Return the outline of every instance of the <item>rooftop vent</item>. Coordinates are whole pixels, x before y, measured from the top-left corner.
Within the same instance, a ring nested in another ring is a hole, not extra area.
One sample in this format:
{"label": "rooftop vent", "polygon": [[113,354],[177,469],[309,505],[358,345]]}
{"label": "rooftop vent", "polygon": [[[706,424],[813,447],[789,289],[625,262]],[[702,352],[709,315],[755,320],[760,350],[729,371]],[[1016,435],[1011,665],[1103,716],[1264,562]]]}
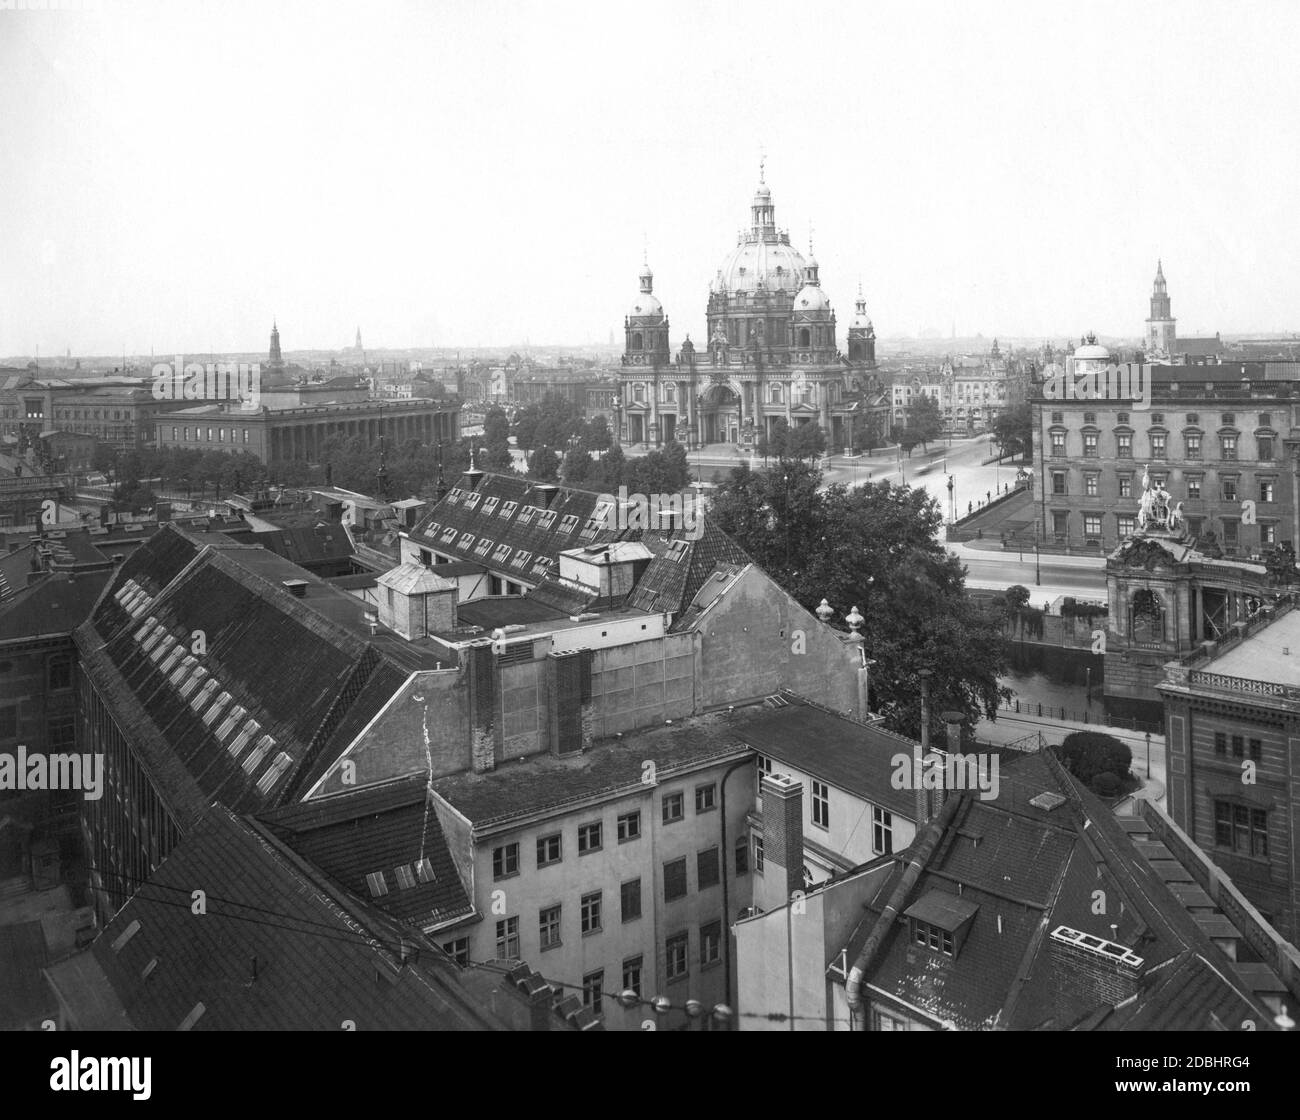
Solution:
{"label": "rooftop vent", "polygon": [[291,579],[282,581],[282,586],[286,588],[293,596],[301,599],[305,597],[306,590],[308,585],[304,580]]}
{"label": "rooftop vent", "polygon": [[1058,793],[1045,791],[1030,799],[1029,803],[1039,809],[1049,812],[1060,806],[1066,802],[1066,798]]}

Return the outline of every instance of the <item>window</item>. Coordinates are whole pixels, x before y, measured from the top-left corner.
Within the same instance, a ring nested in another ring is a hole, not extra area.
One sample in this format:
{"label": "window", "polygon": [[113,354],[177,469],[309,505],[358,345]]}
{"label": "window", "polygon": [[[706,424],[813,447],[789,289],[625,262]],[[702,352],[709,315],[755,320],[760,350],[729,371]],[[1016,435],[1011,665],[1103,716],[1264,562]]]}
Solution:
{"label": "window", "polygon": [[1235,424],[1235,414],[1231,413],[1225,413],[1221,415],[1221,425],[1227,427]]}
{"label": "window", "polygon": [[1085,537],[1099,538],[1102,534],[1102,515],[1094,513],[1085,513],[1083,517],[1083,524]]}
{"label": "window", "polygon": [[761,790],[761,780],[764,775],[772,773],[772,758],[759,754],[756,758],[756,780],[760,785]]}
{"label": "window", "polygon": [[559,946],[561,942],[561,906],[558,904],[539,910],[539,944],[541,950],[547,950]]}
{"label": "window", "polygon": [[466,968],[469,964],[469,937],[461,937],[442,943],[442,950],[449,955],[456,964]]}
{"label": "window", "polygon": [[[518,503],[514,501],[507,501],[501,507],[500,516],[505,519],[512,517],[518,507]],[[485,511],[489,508],[485,506]]]}
{"label": "window", "polygon": [[1069,515],[1067,512],[1055,511],[1052,513],[1053,525],[1053,532],[1055,536],[1063,538],[1068,535],[1068,527]]}
{"label": "window", "polygon": [[1274,499],[1274,484],[1272,480],[1259,480],[1259,502],[1272,502]]}
{"label": "window", "polygon": [[1067,494],[1067,476],[1065,472],[1056,471],[1052,473],[1052,491],[1053,495],[1063,496]]}
{"label": "window", "polygon": [[50,690],[64,690],[72,687],[72,659],[70,654],[62,653],[50,657],[48,664],[48,686]]}
{"label": "window", "polygon": [[743,835],[736,840],[735,847],[735,873],[737,877],[748,874],[749,866],[749,842],[747,837]]}
{"label": "window", "polygon": [[1222,489],[1222,497],[1224,501],[1237,501],[1237,479],[1230,477],[1222,479],[1221,483]]}
{"label": "window", "polygon": [[911,1030],[907,1020],[878,1009],[873,1008],[871,1014],[871,1030],[884,1032],[905,1031]]}
{"label": "window", "polygon": [[1202,480],[1201,476],[1188,476],[1186,480],[1187,490],[1187,498],[1190,500],[1199,500],[1201,497],[1201,486]]}
{"label": "window", "polygon": [[1166,455],[1166,436],[1164,433],[1150,432],[1151,453],[1153,458],[1164,459]]}
{"label": "window", "polygon": [[684,815],[684,799],[681,791],[663,795],[662,804],[662,820],[664,824],[672,823],[682,820]]}
{"label": "window", "polygon": [[616,824],[617,828],[617,841],[621,843],[639,838],[641,834],[641,815],[639,810],[618,816]]}
{"label": "window", "polygon": [[518,959],[519,952],[518,917],[509,917],[496,922],[496,955],[498,959]]}
{"label": "window", "polygon": [[1050,433],[1051,443],[1051,457],[1065,457],[1066,453],[1066,448],[1065,443],[1066,433],[1059,431],[1053,431]]}
{"label": "window", "polygon": [[1191,459],[1201,459],[1201,435],[1193,433],[1188,433],[1184,435],[1185,443],[1185,450],[1186,458]]}
{"label": "window", "polygon": [[1266,811],[1224,801],[1215,800],[1215,844],[1241,854],[1262,857],[1268,857],[1267,815]]}
{"label": "window", "polygon": [[1098,496],[1099,488],[1099,476],[1095,473],[1089,473],[1084,475],[1085,491],[1085,495],[1092,497]]}
{"label": "window", "polygon": [[1223,523],[1223,544],[1226,549],[1234,549],[1238,546],[1239,538],[1239,522],[1225,519]]}
{"label": "window", "polygon": [[1224,460],[1236,460],[1237,456],[1237,437],[1234,435],[1224,435],[1220,437],[1221,447],[1221,458]]}
{"label": "window", "polygon": [[1116,418],[1116,423],[1123,425],[1129,423],[1129,414],[1126,412],[1118,412]]}
{"label": "window", "polygon": [[685,857],[664,864],[664,893],[665,901],[672,901],[685,896],[687,892],[687,871]]}
{"label": "window", "polygon": [[564,534],[572,533],[577,526],[578,520],[577,515],[570,514],[562,518],[558,532]]}
{"label": "window", "polygon": [[1260,461],[1271,461],[1273,458],[1273,440],[1271,436],[1259,436],[1257,439],[1258,451],[1257,456]]}
{"label": "window", "polygon": [[436,877],[431,860],[425,856],[416,861],[415,866],[416,876],[419,882],[424,883],[432,882],[436,881]]}
{"label": "window", "polygon": [[548,529],[554,524],[557,514],[555,510],[541,510],[538,520],[538,527],[541,529]]}
{"label": "window", "polygon": [[1231,738],[1233,758],[1244,758],[1244,740],[1242,736],[1234,734]]}
{"label": "window", "polygon": [[75,729],[76,719],[75,715],[62,715],[49,718],[47,725],[47,751],[52,754],[75,750]]}
{"label": "window", "polygon": [[513,842],[493,849],[493,871],[494,879],[502,879],[518,874],[519,870],[519,843]]}
{"label": "window", "polygon": [[829,790],[828,785],[813,778],[811,786],[812,818],[813,824],[824,829],[829,828]]}
{"label": "window", "polygon": [[1185,422],[1190,425],[1195,425],[1199,423],[1199,414],[1195,413],[1188,413],[1185,418]]}
{"label": "window", "polygon": [[562,835],[558,833],[538,838],[536,843],[537,863],[538,868],[562,861]]}
{"label": "window", "polygon": [[912,919],[913,939],[915,943],[948,956],[953,956],[954,946],[952,933],[920,921]]}
{"label": "window", "polygon": [[1096,423],[1096,413],[1092,412],[1085,412],[1083,415],[1083,423],[1086,425],[1092,425]]}
{"label": "window", "polygon": [[1059,424],[1063,423],[1063,412],[1057,411],[1051,413],[1051,423],[1055,424]]}
{"label": "window", "polygon": [[1132,437],[1131,433],[1117,433],[1117,456],[1120,458],[1132,458]]}
{"label": "window", "polygon": [[700,966],[705,967],[719,962],[721,955],[721,939],[722,933],[720,920],[715,920],[700,927]]}
{"label": "window", "polygon": [[413,888],[416,884],[416,880],[415,875],[410,864],[404,864],[395,868],[395,875],[400,889],[404,890]]}
{"label": "window", "polygon": [[602,846],[602,827],[601,822],[595,822],[578,827],[578,853],[581,855],[600,850]]}
{"label": "window", "polygon": [[499,497],[495,496],[489,496],[484,500],[483,507],[481,512],[485,515],[491,514],[496,508],[499,502]]}
{"label": "window", "polygon": [[596,891],[581,896],[580,909],[580,923],[581,931],[584,935],[601,931],[602,925],[602,891]]}
{"label": "window", "polygon": [[1261,544],[1277,544],[1277,525],[1271,522],[1267,523],[1260,522]]}
{"label": "window", "polygon": [[1252,761],[1260,761],[1262,757],[1262,745],[1261,740],[1252,737],[1249,741],[1249,756]]}
{"label": "window", "polygon": [[594,1014],[598,1016],[603,1015],[603,970],[585,974],[583,978],[583,1005]]}
{"label": "window", "polygon": [[873,806],[872,819],[873,832],[872,836],[873,850],[874,854],[889,854],[893,853],[892,815],[889,811],[877,806]]}
{"label": "window", "polygon": [[716,807],[716,784],[711,783],[695,787],[695,809],[697,814],[709,811]]}
{"label": "window", "polygon": [[642,914],[642,897],[641,880],[640,877],[622,882],[620,889],[621,921],[627,922],[639,919]]}
{"label": "window", "polygon": [[718,884],[720,871],[719,860],[719,850],[716,846],[697,853],[697,884],[699,891]]}
{"label": "window", "polygon": [[1119,475],[1118,480],[1119,498],[1132,498],[1132,475]]}
{"label": "window", "polygon": [[642,995],[642,982],[643,958],[640,954],[622,961],[622,990],[632,992],[639,997]]}
{"label": "window", "polygon": [[1098,433],[1094,432],[1086,432],[1083,434],[1084,452],[1084,456],[1094,458],[1098,457]]}
{"label": "window", "polygon": [[685,977],[688,973],[688,935],[685,931],[668,938],[665,945],[666,953],[666,974],[669,981],[675,980]]}
{"label": "window", "polygon": [[754,869],[756,873],[761,874],[764,872],[764,848],[763,837],[760,835],[754,835],[753,839],[754,853]]}

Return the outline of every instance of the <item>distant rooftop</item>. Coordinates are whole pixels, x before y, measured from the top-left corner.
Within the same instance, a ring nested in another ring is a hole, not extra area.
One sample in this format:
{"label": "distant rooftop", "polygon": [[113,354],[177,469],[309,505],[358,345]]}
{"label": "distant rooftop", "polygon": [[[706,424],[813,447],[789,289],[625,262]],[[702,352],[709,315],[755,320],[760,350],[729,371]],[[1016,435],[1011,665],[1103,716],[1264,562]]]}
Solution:
{"label": "distant rooftop", "polygon": [[1270,624],[1261,628],[1227,651],[1199,668],[1212,673],[1296,687],[1300,687],[1300,611],[1290,611]]}

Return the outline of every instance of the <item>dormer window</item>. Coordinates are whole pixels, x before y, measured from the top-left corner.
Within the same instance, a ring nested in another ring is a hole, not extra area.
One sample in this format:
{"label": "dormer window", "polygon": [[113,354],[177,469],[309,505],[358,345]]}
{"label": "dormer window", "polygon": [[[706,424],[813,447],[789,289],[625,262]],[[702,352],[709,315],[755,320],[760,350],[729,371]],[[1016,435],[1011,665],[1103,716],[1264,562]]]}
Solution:
{"label": "dormer window", "polygon": [[556,517],[556,512],[552,510],[542,510],[538,520],[538,527],[542,529],[548,529],[554,524]]}
{"label": "dormer window", "polygon": [[466,532],[462,534],[457,546],[462,549],[468,549],[472,544],[474,540],[474,534],[470,532]]}
{"label": "dormer window", "polygon": [[511,546],[504,544],[498,546],[493,556],[493,562],[499,564],[504,564],[507,560],[511,551]]}
{"label": "dormer window", "polygon": [[562,534],[568,534],[573,532],[577,525],[578,521],[577,515],[569,514],[562,519],[560,524],[559,531]]}
{"label": "dormer window", "polygon": [[493,513],[499,503],[499,498],[496,496],[490,496],[484,501],[482,511],[484,515]]}
{"label": "dormer window", "polygon": [[507,501],[501,506],[500,516],[507,519],[513,516],[518,507],[518,503],[514,501]]}
{"label": "dormer window", "polygon": [[472,509],[478,505],[481,495],[476,492],[471,492],[466,495],[464,502],[465,508]]}
{"label": "dormer window", "polygon": [[442,538],[442,543],[448,544],[452,542],[456,535],[456,530],[454,526],[449,526],[443,531]]}
{"label": "dormer window", "polygon": [[913,944],[948,957],[955,957],[960,954],[961,946],[971,930],[979,906],[963,897],[940,889],[931,889],[904,912],[910,923],[910,933]]}
{"label": "dormer window", "polygon": [[523,525],[529,525],[538,511],[536,507],[525,505],[520,512],[518,518],[518,524]]}

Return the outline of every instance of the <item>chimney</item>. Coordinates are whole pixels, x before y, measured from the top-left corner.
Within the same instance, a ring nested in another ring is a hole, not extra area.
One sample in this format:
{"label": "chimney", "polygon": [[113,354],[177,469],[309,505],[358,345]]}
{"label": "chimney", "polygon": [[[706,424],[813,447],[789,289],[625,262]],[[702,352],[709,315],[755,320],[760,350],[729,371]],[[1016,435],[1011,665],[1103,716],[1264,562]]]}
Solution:
{"label": "chimney", "polygon": [[494,770],[496,758],[496,687],[497,669],[492,642],[486,638],[471,643],[466,653],[465,665],[469,688],[470,730],[470,760],[472,769],[476,774]]}
{"label": "chimney", "polygon": [[542,509],[549,509],[554,501],[559,488],[554,483],[539,483],[534,488],[538,503]]}
{"label": "chimney", "polygon": [[929,794],[924,785],[925,768],[929,765],[930,746],[929,741],[929,682],[933,671],[923,668],[918,674],[921,685],[921,716],[920,745],[914,749],[913,783],[914,781],[915,826],[918,831],[929,821],[931,815],[929,801]]}
{"label": "chimney", "polygon": [[1144,960],[1124,946],[1113,941],[1062,925],[1052,931],[1049,940],[1050,963],[1054,979],[1056,1014],[1062,1022],[1074,1021],[1101,1006],[1113,1007],[1136,994],[1143,972]]}
{"label": "chimney", "polygon": [[760,790],[763,800],[763,831],[765,863],[771,866],[770,878],[784,891],[778,898],[772,898],[767,908],[787,902],[794,891],[803,889],[803,783],[785,774],[766,774],[762,777]]}
{"label": "chimney", "polygon": [[556,756],[578,753],[591,745],[594,719],[591,686],[593,652],[590,648],[565,652],[548,653],[546,678],[549,715],[551,753]]}

